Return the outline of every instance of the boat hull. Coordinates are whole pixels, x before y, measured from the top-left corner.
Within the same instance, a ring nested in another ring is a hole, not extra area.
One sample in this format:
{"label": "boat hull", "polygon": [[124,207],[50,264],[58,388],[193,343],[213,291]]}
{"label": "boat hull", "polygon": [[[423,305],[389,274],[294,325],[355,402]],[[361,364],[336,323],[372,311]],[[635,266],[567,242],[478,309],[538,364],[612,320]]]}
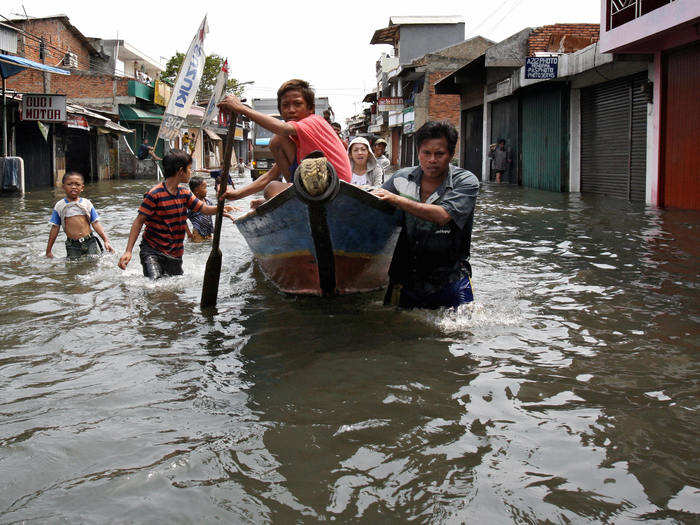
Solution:
{"label": "boat hull", "polygon": [[324,202],[307,202],[301,199],[293,186],[289,188],[236,222],[264,274],[281,291],[294,294],[331,295],[359,293],[378,289],[387,284],[389,267],[400,230],[399,218],[394,208],[367,192],[341,181],[338,191]]}

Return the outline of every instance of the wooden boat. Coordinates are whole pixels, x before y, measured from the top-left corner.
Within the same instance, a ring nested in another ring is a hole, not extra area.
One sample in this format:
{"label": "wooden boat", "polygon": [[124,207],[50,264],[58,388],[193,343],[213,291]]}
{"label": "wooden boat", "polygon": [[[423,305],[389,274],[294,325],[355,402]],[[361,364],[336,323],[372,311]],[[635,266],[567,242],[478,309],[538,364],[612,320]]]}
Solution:
{"label": "wooden boat", "polygon": [[328,185],[312,196],[300,175],[305,160],[297,171],[293,185],[235,222],[251,249],[264,274],[282,291],[287,293],[326,296],[372,291],[387,284],[389,267],[400,231],[399,219],[395,208],[366,191],[338,179],[331,165],[327,163],[329,174]]}

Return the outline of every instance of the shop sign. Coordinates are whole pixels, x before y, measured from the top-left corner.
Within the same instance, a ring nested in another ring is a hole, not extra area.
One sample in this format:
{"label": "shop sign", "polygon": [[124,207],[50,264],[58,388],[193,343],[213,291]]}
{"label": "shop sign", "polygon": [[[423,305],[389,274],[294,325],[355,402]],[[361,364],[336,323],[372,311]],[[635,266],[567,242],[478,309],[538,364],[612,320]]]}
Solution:
{"label": "shop sign", "polygon": [[415,128],[415,111],[413,106],[410,107],[403,110],[403,133],[410,133],[414,132]]}
{"label": "shop sign", "polygon": [[526,58],[525,73],[525,79],[549,79],[556,78],[558,73],[558,57],[530,57]]}
{"label": "shop sign", "polygon": [[75,115],[67,119],[66,123],[67,127],[75,129],[81,129],[86,131],[90,131],[90,127],[85,117],[79,115]]}
{"label": "shop sign", "polygon": [[400,97],[379,97],[377,104],[377,109],[379,112],[388,111],[399,111],[403,110],[403,99]]}
{"label": "shop sign", "polygon": [[22,120],[29,121],[62,122],[66,122],[66,95],[34,94],[23,94],[21,112],[22,116]]}
{"label": "shop sign", "polygon": [[172,90],[171,86],[159,80],[155,80],[154,87],[154,104],[161,106],[166,106],[170,98]]}
{"label": "shop sign", "polygon": [[395,127],[403,124],[403,113],[399,111],[400,112],[393,113],[389,113],[388,118],[388,126],[391,127]]}

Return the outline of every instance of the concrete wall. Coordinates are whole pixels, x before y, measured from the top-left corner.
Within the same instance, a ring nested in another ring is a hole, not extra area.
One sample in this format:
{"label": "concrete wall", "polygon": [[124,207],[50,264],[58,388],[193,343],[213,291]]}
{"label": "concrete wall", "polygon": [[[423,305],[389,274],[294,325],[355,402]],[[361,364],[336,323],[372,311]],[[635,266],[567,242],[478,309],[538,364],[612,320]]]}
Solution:
{"label": "concrete wall", "polygon": [[581,108],[580,104],[581,94],[581,89],[572,88],[570,91],[570,101],[569,108],[570,112],[569,119],[569,192],[576,193],[580,193],[581,135]]}
{"label": "concrete wall", "polygon": [[431,24],[409,25],[403,25],[400,30],[399,49],[399,55],[400,65],[406,65],[428,53],[465,41],[465,23],[458,24],[430,25]]}
{"label": "concrete wall", "polygon": [[662,84],[662,63],[661,52],[655,53],[653,62],[649,65],[648,76],[649,80],[653,82],[653,99],[652,103],[648,104],[647,125],[646,191],[646,202],[656,206],[660,206],[659,197],[660,154],[661,104],[662,96],[661,92]]}
{"label": "concrete wall", "polygon": [[533,28],[525,28],[517,33],[492,46],[485,51],[485,63],[486,67],[519,67],[524,65],[528,50],[528,40]]}
{"label": "concrete wall", "polygon": [[483,88],[483,108],[484,106],[483,115],[483,124],[482,147],[482,181],[489,180],[490,169],[490,160],[488,155],[489,151],[491,131],[491,104],[486,102],[486,85]]}

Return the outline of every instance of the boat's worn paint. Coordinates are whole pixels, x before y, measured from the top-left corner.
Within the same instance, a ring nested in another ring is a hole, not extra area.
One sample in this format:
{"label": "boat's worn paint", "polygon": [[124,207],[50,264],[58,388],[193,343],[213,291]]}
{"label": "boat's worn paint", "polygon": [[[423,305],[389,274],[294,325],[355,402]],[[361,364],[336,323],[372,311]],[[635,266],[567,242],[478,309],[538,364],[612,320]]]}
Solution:
{"label": "boat's worn paint", "polygon": [[305,203],[300,200],[294,187],[289,188],[236,222],[265,274],[281,291],[298,294],[331,295],[371,291],[386,285],[388,270],[400,229],[399,220],[394,208],[365,191],[341,181],[339,191],[323,203]]}

